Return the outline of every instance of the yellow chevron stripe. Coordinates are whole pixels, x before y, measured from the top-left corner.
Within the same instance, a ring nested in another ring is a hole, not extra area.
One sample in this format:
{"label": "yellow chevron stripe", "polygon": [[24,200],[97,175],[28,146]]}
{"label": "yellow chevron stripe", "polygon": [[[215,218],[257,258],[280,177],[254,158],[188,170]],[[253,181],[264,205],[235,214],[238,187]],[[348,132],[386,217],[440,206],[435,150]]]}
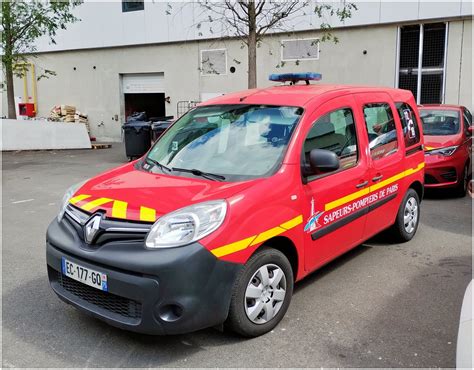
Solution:
{"label": "yellow chevron stripe", "polygon": [[326,204],[325,207],[325,211],[327,211],[349,202],[353,200],[363,196],[369,194],[370,190],[370,188],[366,188],[364,189],[363,189],[338,199]]}
{"label": "yellow chevron stripe", "polygon": [[154,209],[149,208],[145,207],[141,206],[143,207],[140,207],[140,221],[147,221],[154,222],[156,219],[156,210]]}
{"label": "yellow chevron stripe", "polygon": [[126,218],[127,210],[128,203],[126,202],[121,201],[117,200],[114,200],[113,206],[112,209],[112,217],[116,218],[120,218],[124,219]]}
{"label": "yellow chevron stripe", "polygon": [[221,257],[247,248],[250,244],[255,238],[257,236],[253,236],[248,238],[226,245],[212,250],[210,251],[217,257]]}
{"label": "yellow chevron stripe", "polygon": [[280,225],[280,227],[281,227],[287,230],[291,229],[295,227],[303,222],[303,219],[302,215],[300,215],[295,218],[291,220]]}
{"label": "yellow chevron stripe", "polygon": [[264,242],[275,236],[279,235],[299,225],[303,222],[302,214],[284,223],[279,226],[272,228],[261,233],[245,239],[211,250],[211,251],[216,257],[220,257],[240,251],[247,248]]}
{"label": "yellow chevron stripe", "polygon": [[70,199],[69,201],[71,204],[75,204],[83,200],[91,197],[91,195],[81,194]]}
{"label": "yellow chevron stripe", "polygon": [[85,204],[86,205],[81,206],[81,210],[82,209],[86,211],[89,211],[99,206],[103,205],[107,203],[112,202],[112,199],[106,198],[99,198],[92,201]]}
{"label": "yellow chevron stripe", "polygon": [[259,234],[256,238],[251,244],[251,246],[253,246],[261,243],[285,232],[286,230],[278,226],[278,227],[273,228],[265,231]]}
{"label": "yellow chevron stripe", "polygon": [[353,200],[368,194],[403,178],[411,175],[419,171],[425,167],[425,162],[421,162],[416,168],[412,168],[399,173],[385,180],[375,184],[369,187],[350,194],[344,197],[335,200],[326,204],[325,207],[325,211],[328,211],[332,209],[336,208]]}

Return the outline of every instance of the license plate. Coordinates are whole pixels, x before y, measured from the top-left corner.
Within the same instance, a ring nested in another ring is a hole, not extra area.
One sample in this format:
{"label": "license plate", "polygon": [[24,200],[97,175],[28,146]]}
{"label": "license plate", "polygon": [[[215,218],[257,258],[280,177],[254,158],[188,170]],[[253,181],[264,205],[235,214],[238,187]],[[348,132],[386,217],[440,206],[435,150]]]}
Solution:
{"label": "license plate", "polygon": [[100,290],[104,291],[108,291],[107,280],[107,275],[105,274],[77,264],[66,259],[67,258],[62,257],[62,273],[66,276],[70,278]]}

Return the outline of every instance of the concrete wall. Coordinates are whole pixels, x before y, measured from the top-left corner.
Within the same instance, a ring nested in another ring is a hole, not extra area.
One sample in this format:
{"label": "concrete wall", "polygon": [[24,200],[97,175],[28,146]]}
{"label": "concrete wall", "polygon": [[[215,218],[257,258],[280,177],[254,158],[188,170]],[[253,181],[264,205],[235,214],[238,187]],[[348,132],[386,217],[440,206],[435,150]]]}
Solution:
{"label": "concrete wall", "polygon": [[74,149],[90,149],[91,145],[85,124],[79,123],[72,123],[50,122],[38,120],[18,120],[2,119],[0,122],[0,130],[2,134],[0,140],[0,148],[2,151],[25,150]]}
{"label": "concrete wall", "polygon": [[[122,123],[124,119],[123,98],[121,91],[121,74],[130,73],[164,72],[166,95],[171,97],[171,103],[166,105],[166,115],[176,115],[176,103],[182,100],[201,100],[202,95],[230,92],[245,89],[247,85],[246,48],[242,48],[238,39],[221,42],[210,40],[142,46],[68,51],[41,54],[34,61],[37,67],[54,70],[58,76],[38,81],[38,112],[40,116],[47,116],[52,106],[59,104],[68,104],[89,115],[92,135],[101,140],[120,140]],[[314,37],[321,36],[317,31],[268,36],[258,50],[258,85],[262,87],[272,85],[267,79],[270,73],[309,71],[322,72],[324,83],[335,83],[395,86],[397,24],[366,27],[345,28],[336,30],[340,43],[325,42],[320,45],[320,60],[288,62],[282,67],[276,68],[280,63],[280,39]],[[472,108],[472,20],[450,22],[449,28],[446,103],[460,103]],[[234,65],[236,72],[220,75],[202,76],[199,70],[201,49],[227,48],[228,60],[227,70]],[[17,79],[15,87],[16,95],[22,95],[22,81]],[[119,117],[118,121],[113,120],[115,115]]]}

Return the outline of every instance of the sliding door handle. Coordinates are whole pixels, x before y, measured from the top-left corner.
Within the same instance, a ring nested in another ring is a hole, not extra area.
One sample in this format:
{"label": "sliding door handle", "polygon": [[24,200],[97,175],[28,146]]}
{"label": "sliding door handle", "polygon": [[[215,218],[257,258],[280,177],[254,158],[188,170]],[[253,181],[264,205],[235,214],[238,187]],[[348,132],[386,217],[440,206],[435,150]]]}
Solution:
{"label": "sliding door handle", "polygon": [[366,186],[367,184],[368,186],[368,181],[363,181],[365,182],[362,182],[356,185],[356,188],[362,188]]}
{"label": "sliding door handle", "polygon": [[383,177],[383,175],[379,175],[372,178],[373,183],[374,182],[376,182],[382,179]]}

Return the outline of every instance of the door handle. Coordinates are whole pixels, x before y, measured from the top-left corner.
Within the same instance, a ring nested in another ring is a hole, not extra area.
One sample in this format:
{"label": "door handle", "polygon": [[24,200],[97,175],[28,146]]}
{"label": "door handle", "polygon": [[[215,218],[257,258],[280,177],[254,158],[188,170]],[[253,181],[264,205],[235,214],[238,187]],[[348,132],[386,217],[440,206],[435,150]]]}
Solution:
{"label": "door handle", "polygon": [[367,184],[368,186],[368,181],[363,181],[365,182],[362,182],[356,185],[356,188],[362,188],[366,186]]}
{"label": "door handle", "polygon": [[383,175],[379,175],[372,178],[373,183],[374,182],[376,182],[382,179],[383,177]]}

